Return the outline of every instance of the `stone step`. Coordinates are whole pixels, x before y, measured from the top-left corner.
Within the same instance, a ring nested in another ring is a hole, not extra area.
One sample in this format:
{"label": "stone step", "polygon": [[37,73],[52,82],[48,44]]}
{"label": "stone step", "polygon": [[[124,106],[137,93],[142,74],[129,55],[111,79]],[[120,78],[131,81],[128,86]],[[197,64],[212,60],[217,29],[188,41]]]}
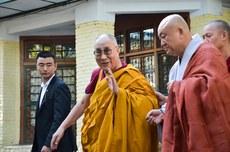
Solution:
{"label": "stone step", "polygon": [[30,152],[31,150],[31,145],[14,145],[12,146],[6,146],[1,149],[0,152]]}

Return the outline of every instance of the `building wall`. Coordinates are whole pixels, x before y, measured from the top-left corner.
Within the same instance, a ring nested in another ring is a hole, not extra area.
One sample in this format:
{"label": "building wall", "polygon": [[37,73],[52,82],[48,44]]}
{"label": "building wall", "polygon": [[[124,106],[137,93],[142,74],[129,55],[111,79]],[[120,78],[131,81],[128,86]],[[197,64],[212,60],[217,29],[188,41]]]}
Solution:
{"label": "building wall", "polygon": [[[76,77],[77,83],[77,102],[80,102],[84,94],[85,90],[85,88],[89,82],[92,71],[97,65],[93,54],[94,43],[97,36],[103,33],[108,33],[113,34],[114,32],[114,24],[113,22],[101,21],[91,21],[89,22],[81,23],[77,25],[76,26],[76,48],[77,54],[76,52],[77,70],[77,79]],[[77,144],[80,152],[81,150],[82,152],[81,143],[81,130],[80,132],[82,125],[82,116],[77,122]]]}
{"label": "building wall", "polygon": [[[77,73],[77,102],[79,102],[84,94],[84,89],[89,81],[92,70],[97,66],[93,55],[93,45],[96,37],[102,33],[114,33],[114,28],[115,14],[129,14],[152,13],[187,12],[191,12],[191,29],[193,33],[202,33],[203,26],[209,21],[213,19],[222,19],[230,23],[230,12],[229,8],[221,8],[221,1],[211,0],[196,0],[187,2],[175,0],[175,1],[156,1],[143,0],[142,2],[131,0],[112,0],[108,1],[102,0],[89,0],[79,5],[66,9],[61,8],[61,10],[56,13],[46,13],[46,15],[35,14],[13,19],[0,24],[0,104],[0,146],[5,146],[19,144],[20,122],[20,63],[19,43],[16,41],[7,41],[7,39],[17,39],[22,35],[35,35],[37,34],[52,35],[55,31],[50,31],[49,27],[60,25],[59,31],[56,32],[60,33],[61,27],[62,24],[66,24],[75,20],[76,49]],[[77,144],[81,151],[80,131],[82,123],[82,119],[77,120]],[[8,146],[4,151],[19,152],[19,147]],[[30,149],[30,146],[25,148]],[[24,148],[22,151],[25,152]]]}
{"label": "building wall", "polygon": [[0,96],[0,146],[5,145],[7,145],[18,144],[19,142],[20,110],[20,91],[19,93],[20,87],[20,79],[19,52],[19,43],[16,41],[0,41]]}
{"label": "building wall", "polygon": [[213,20],[220,19],[225,21],[229,23],[230,23],[230,9],[228,8],[224,8],[223,7],[222,12],[223,13],[215,15],[210,13],[197,16],[191,16],[191,29],[192,33],[198,33],[202,34],[203,27],[210,21]]}
{"label": "building wall", "polygon": [[4,102],[3,97],[4,91],[3,93],[4,87],[3,80],[4,76],[2,75],[4,75],[3,70],[3,54],[4,56],[3,52],[4,48],[3,50],[3,41],[0,41],[0,145],[2,145],[3,139],[3,104]]}

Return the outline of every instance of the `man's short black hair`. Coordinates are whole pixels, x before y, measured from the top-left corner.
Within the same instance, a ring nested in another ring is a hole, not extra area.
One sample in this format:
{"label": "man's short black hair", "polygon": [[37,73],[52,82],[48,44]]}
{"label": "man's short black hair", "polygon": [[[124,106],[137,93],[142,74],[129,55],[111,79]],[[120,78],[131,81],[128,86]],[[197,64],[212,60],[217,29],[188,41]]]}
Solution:
{"label": "man's short black hair", "polygon": [[39,57],[42,58],[46,58],[50,57],[54,59],[54,62],[56,62],[56,58],[54,54],[50,51],[42,51],[38,53],[36,59],[36,61]]}

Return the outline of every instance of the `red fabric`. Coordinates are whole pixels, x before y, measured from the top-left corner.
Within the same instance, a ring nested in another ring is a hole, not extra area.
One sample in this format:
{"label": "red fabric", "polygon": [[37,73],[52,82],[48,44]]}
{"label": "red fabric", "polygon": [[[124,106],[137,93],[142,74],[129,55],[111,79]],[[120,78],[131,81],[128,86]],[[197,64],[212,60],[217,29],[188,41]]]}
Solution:
{"label": "red fabric", "polygon": [[90,81],[85,90],[85,93],[88,94],[92,94],[94,92],[99,75],[100,69],[101,68],[95,68],[97,69],[93,70]]}
{"label": "red fabric", "polygon": [[229,73],[230,71],[230,57],[228,57],[226,61],[228,68]]}
{"label": "red fabric", "polygon": [[207,43],[203,43],[190,61],[184,75],[183,80],[174,82],[170,90],[168,98],[166,111],[164,119],[162,152],[230,152],[230,76],[227,70],[226,64],[220,52]]}

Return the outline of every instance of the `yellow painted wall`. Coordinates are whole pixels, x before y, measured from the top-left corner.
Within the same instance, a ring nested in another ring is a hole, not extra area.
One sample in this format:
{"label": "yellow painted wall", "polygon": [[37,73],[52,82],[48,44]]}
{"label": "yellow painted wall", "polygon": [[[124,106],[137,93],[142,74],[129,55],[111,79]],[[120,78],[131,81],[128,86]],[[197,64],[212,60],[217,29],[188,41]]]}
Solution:
{"label": "yellow painted wall", "polygon": [[230,23],[230,9],[228,8],[223,8],[223,10],[222,14],[218,15],[206,14],[201,16],[191,17],[191,30],[194,35],[194,33],[198,33],[202,34],[203,27],[209,22],[209,21],[219,19],[223,20],[229,23]]}
{"label": "yellow painted wall", "polygon": [[19,57],[20,59],[19,46],[19,42],[15,41],[0,41],[0,146],[5,145],[3,146],[8,145],[17,144],[19,143],[20,123],[20,64]]}

